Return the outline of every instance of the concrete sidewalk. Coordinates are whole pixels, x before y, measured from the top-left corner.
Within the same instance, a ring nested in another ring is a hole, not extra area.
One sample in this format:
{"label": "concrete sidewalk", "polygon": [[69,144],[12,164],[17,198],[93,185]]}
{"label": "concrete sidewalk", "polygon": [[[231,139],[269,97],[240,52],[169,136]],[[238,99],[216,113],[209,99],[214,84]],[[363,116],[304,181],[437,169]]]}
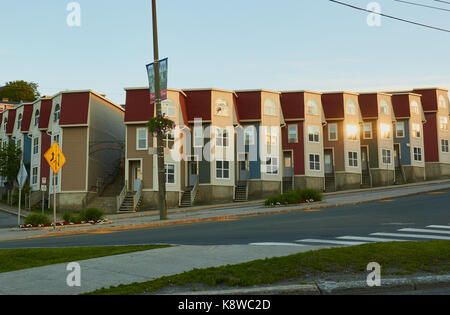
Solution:
{"label": "concrete sidewalk", "polygon": [[112,222],[108,224],[100,225],[82,226],[58,227],[55,232],[51,229],[37,230],[0,229],[0,241],[38,237],[45,237],[69,234],[76,234],[101,230],[110,230],[132,229],[167,226],[172,225],[237,219],[245,217],[284,213],[351,205],[419,194],[434,191],[450,189],[450,180],[405,185],[329,194],[324,194],[324,200],[319,203],[306,204],[287,206],[265,207],[261,201],[250,202],[239,204],[230,204],[215,206],[206,206],[183,209],[169,209],[169,220],[159,221],[159,215],[158,211],[106,215]]}
{"label": "concrete sidewalk", "polygon": [[232,245],[228,246],[180,246],[112,256],[92,259],[78,262],[81,267],[81,287],[69,287],[65,281],[71,271],[66,271],[68,263],[47,266],[5,273],[0,273],[0,294],[17,295],[70,295],[91,292],[98,289],[137,282],[144,282],[162,277],[181,273],[195,269],[221,266],[280,256],[284,256],[316,249],[325,248],[318,246],[267,246]]}

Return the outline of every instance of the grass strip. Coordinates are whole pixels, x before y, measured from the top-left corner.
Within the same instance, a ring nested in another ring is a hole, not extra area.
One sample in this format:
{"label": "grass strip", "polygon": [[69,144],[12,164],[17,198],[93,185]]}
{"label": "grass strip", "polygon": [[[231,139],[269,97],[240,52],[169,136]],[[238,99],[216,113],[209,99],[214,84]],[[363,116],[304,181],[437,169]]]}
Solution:
{"label": "grass strip", "polygon": [[202,269],[195,269],[191,271],[176,275],[164,277],[146,282],[101,289],[90,293],[96,295],[124,295],[158,291],[163,288],[173,286],[183,286],[197,284],[201,284],[212,287],[219,285],[234,287],[245,287],[258,285],[271,284],[286,280],[295,280],[300,282],[304,279],[313,277],[316,279],[329,273],[354,274],[367,273],[366,269],[369,262],[377,262],[382,266],[382,275],[404,275],[413,274],[418,272],[443,273],[450,271],[450,241],[426,241],[422,242],[404,242],[374,243],[348,247],[325,249],[286,256],[254,261],[235,265]]}
{"label": "grass strip", "polygon": [[116,246],[94,247],[53,248],[23,249],[6,249],[0,250],[0,272],[7,272],[43,266],[89,259],[110,256],[155,249],[169,247],[169,245],[143,245],[141,246]]}

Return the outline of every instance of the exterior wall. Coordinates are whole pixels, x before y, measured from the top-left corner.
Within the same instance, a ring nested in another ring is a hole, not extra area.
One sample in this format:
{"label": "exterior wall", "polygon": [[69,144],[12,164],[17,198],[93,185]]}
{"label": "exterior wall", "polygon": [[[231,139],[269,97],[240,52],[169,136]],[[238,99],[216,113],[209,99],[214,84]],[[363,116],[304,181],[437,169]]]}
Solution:
{"label": "exterior wall", "polygon": [[[411,165],[413,158],[411,154],[413,146],[411,134],[411,130],[412,126],[409,119],[397,119],[397,123],[404,123],[404,137],[397,137],[396,128],[394,126],[394,143],[399,144],[400,148],[400,156],[399,158],[403,166],[407,166]],[[414,143],[416,144],[418,140],[414,139]]]}
{"label": "exterior wall", "polygon": [[[378,167],[382,170],[386,170],[387,169],[391,170],[395,170],[394,155],[394,147],[393,142],[395,129],[393,123],[395,118],[390,96],[383,94],[379,94],[378,103],[378,110],[379,114],[377,123],[378,131],[378,158],[380,163]],[[382,150],[385,149],[391,150],[391,162],[389,165],[383,164],[382,157]],[[382,137],[381,123],[390,126],[391,134],[390,138],[387,139]],[[389,106],[389,113],[385,114],[381,113],[381,101],[386,101]]]}
{"label": "exterior wall", "polygon": [[325,182],[324,177],[318,177],[301,175],[299,176],[296,175],[294,178],[294,189],[297,190],[301,190],[306,188],[313,189],[320,191],[323,191],[325,187]]}
{"label": "exterior wall", "polygon": [[359,189],[361,185],[361,174],[356,173],[338,172],[337,171],[335,179],[336,183],[336,189],[339,190]]}
{"label": "exterior wall", "polygon": [[88,175],[87,170],[88,140],[88,127],[72,127],[70,128],[64,128],[62,134],[63,140],[61,148],[66,159],[66,163],[60,171],[61,187],[61,192],[74,192],[78,193],[82,192],[86,193],[90,187],[86,187],[87,183],[86,179]]}
{"label": "exterior wall", "polygon": [[408,183],[417,182],[421,182],[425,180],[426,173],[425,172],[425,167],[409,166],[409,165],[403,167],[406,179]]}
{"label": "exterior wall", "polygon": [[[450,121],[449,110],[449,105],[448,93],[443,90],[437,90],[438,107],[437,120],[438,136],[439,160],[441,164],[450,164],[450,152],[443,152],[441,147],[441,140],[444,139],[448,140],[450,142],[450,127],[449,119]],[[447,129],[440,129],[440,117],[447,117]],[[443,175],[450,174],[443,169]]]}
{"label": "exterior wall", "polygon": [[[361,129],[362,118],[358,100],[358,96],[354,94],[350,94],[344,93],[344,106],[347,106],[350,101],[354,103],[356,107],[356,114],[349,114],[344,107],[344,115],[345,119],[342,128],[343,141],[344,153],[343,151],[344,156],[345,172],[351,174],[358,174],[355,176],[349,175],[349,178],[345,187],[349,187],[353,188],[355,184],[355,178],[359,177],[359,181],[358,185],[360,184],[361,164],[361,138],[359,130]],[[348,154],[350,152],[356,152],[358,155],[358,167],[350,166]],[[347,126],[351,125],[355,126],[357,131],[356,140],[349,139],[348,134]]]}
{"label": "exterior wall", "polygon": [[[304,142],[305,138],[304,133],[304,122],[300,120],[296,120],[294,121],[286,121],[286,127],[282,129],[282,136],[283,150],[285,151],[292,150],[293,154],[293,159],[294,175],[305,175],[305,161]],[[297,125],[298,139],[298,143],[288,143],[288,129],[289,125]]]}
{"label": "exterior wall", "polygon": [[[335,172],[340,172],[345,171],[346,167],[345,149],[344,140],[345,142],[344,129],[344,122],[341,120],[328,120],[326,125],[323,128],[323,142],[324,150],[329,149],[333,149],[333,168]],[[329,126],[333,124],[337,125],[338,139],[336,140],[330,140],[329,131]]]}
{"label": "exterior wall", "polygon": [[[154,186],[153,172],[154,166],[154,157],[148,154],[148,150],[137,150],[137,128],[147,128],[145,124],[131,124],[126,126],[126,160],[125,177],[128,183],[128,189],[131,190],[132,186],[130,179],[132,175],[129,167],[130,165],[129,161],[138,161],[141,163],[142,181],[142,187],[144,191],[153,190]],[[153,147],[152,138],[148,135],[149,143],[148,141],[149,148]]]}

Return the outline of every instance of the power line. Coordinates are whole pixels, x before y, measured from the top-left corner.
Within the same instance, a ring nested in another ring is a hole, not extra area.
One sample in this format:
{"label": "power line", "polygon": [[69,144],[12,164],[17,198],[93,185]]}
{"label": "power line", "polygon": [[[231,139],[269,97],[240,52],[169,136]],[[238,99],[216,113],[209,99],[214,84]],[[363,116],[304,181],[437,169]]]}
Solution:
{"label": "power line", "polygon": [[443,3],[450,4],[450,2],[441,0],[434,0],[434,1]]}
{"label": "power line", "polygon": [[342,5],[358,10],[366,12],[373,14],[377,14],[381,16],[396,20],[415,25],[440,31],[450,33],[450,30],[423,24],[408,20],[388,15],[382,13],[378,13],[370,10],[355,6],[349,4],[334,0],[329,0],[329,1]]}
{"label": "power line", "polygon": [[445,11],[450,12],[450,9],[449,9],[438,7],[426,5],[413,2],[406,1],[402,0],[392,0],[394,1],[403,3],[412,5],[424,7],[433,9]]}

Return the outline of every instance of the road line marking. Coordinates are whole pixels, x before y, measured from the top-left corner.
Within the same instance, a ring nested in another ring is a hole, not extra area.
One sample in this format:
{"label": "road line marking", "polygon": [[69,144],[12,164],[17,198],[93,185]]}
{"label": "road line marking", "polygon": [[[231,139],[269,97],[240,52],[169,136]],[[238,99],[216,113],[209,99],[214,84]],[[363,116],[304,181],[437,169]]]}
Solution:
{"label": "road line marking", "polygon": [[393,202],[396,200],[386,199],[384,200],[380,200],[380,202]]}
{"label": "road line marking", "polygon": [[445,192],[428,192],[427,194],[435,195],[438,194],[445,194]]}
{"label": "road line marking", "polygon": [[312,239],[305,239],[301,240],[297,240],[294,242],[299,242],[304,243],[302,242],[311,243],[325,243],[341,245],[358,245],[367,244],[367,242],[361,242],[343,241],[328,240]]}
{"label": "road line marking", "polygon": [[392,239],[383,238],[367,237],[349,236],[343,236],[341,237],[337,237],[337,239],[349,240],[353,240],[357,241],[359,240],[364,241],[383,242],[391,242],[398,241],[403,242],[406,240]]}
{"label": "road line marking", "polygon": [[306,209],[302,211],[306,212],[319,212],[322,210],[318,209]]}
{"label": "road line marking", "polygon": [[427,235],[413,234],[392,233],[373,233],[369,235],[380,236],[390,236],[397,237],[416,238],[428,239],[445,240],[450,240],[450,237],[436,236]]}
{"label": "road line marking", "polygon": [[429,225],[431,226],[427,226],[427,228],[439,228],[446,229],[450,229],[450,226],[446,225],[448,226],[436,225]]}
{"label": "road line marking", "polygon": [[404,232],[413,232],[430,233],[446,234],[450,234],[450,231],[432,230],[423,229],[408,228],[404,228],[399,230],[399,231]]}
{"label": "road line marking", "polygon": [[248,245],[255,246],[307,246],[305,245],[293,243],[289,243],[273,242],[272,242],[264,242],[260,243],[251,243]]}

